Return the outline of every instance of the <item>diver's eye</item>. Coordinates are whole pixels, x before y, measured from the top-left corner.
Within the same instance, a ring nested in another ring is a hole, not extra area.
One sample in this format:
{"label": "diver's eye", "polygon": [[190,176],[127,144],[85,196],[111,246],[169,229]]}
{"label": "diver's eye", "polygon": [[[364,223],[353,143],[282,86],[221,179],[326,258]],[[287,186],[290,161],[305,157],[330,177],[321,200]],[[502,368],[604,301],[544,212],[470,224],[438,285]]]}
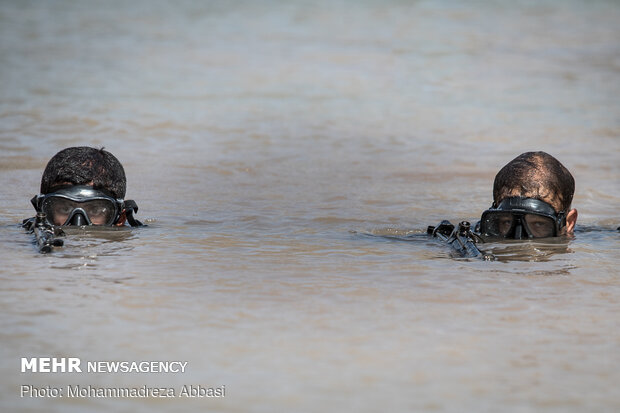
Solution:
{"label": "diver's eye", "polygon": [[497,222],[499,231],[501,235],[506,235],[510,230],[512,226],[513,222],[513,218],[509,215],[504,215],[506,216],[501,216],[499,217]]}
{"label": "diver's eye", "polygon": [[65,204],[63,205],[58,205],[56,208],[56,212],[60,214],[69,214],[74,208],[74,206],[73,205]]}
{"label": "diver's eye", "polygon": [[554,230],[554,222],[551,218],[540,216],[527,214],[525,218],[527,225],[531,232],[533,237],[549,237],[553,236]]}
{"label": "diver's eye", "polygon": [[44,208],[45,212],[51,214],[51,215],[56,214],[67,215],[76,207],[75,203],[69,200],[58,198],[51,198],[45,205],[44,203]]}

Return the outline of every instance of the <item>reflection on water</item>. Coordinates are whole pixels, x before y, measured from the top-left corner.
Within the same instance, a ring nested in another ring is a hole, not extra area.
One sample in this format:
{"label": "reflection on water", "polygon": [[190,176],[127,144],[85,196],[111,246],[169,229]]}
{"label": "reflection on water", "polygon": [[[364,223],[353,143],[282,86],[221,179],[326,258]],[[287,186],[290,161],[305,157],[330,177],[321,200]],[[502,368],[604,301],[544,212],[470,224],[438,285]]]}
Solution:
{"label": "reflection on water", "polygon": [[[570,238],[565,237],[532,240],[504,240],[492,242],[478,242],[476,246],[484,254],[478,258],[487,261],[498,261],[502,262],[519,261],[544,262],[553,259],[554,255],[574,252],[569,247]],[[412,230],[392,228],[381,228],[361,233],[366,236],[379,237],[389,240],[394,240],[418,243],[417,248],[423,246],[427,248],[434,246],[439,249],[443,249],[449,253],[449,258],[463,258],[447,244],[426,234],[420,230]],[[484,259],[485,255],[489,258]]]}
{"label": "reflection on water", "polygon": [[572,253],[573,252],[569,247],[569,239],[560,237],[556,239],[532,240],[507,240],[500,242],[485,243],[478,246],[485,251],[492,254],[499,262],[520,261],[546,262],[553,259],[557,259],[556,254]]}
{"label": "reflection on water", "polygon": [[[55,246],[51,252],[54,258],[51,268],[66,269],[79,268],[83,269],[96,268],[98,256],[118,256],[122,254],[130,254],[133,247],[129,241],[133,239],[138,229],[127,227],[101,227],[93,226],[75,227],[65,226],[61,228],[64,234],[58,237],[64,241],[63,246]],[[37,252],[36,240],[31,232],[26,232],[27,236],[32,238],[33,246],[33,253]]]}
{"label": "reflection on water", "polygon": [[[600,231],[595,228],[616,228],[620,219],[620,125],[620,8],[615,0],[462,3],[450,0],[409,2],[397,1],[204,2],[184,1],[79,2],[60,0],[49,2],[0,2],[0,275],[0,411],[296,411],[617,411],[620,407],[616,385],[620,380],[619,231]],[[499,261],[453,259],[450,249],[427,236],[424,229],[445,219],[474,222],[491,203],[492,177],[505,163],[526,150],[545,150],[560,159],[576,177],[579,218],[574,240],[488,244]],[[16,224],[33,212],[28,200],[37,192],[45,164],[56,151],[71,145],[104,146],[124,163],[128,179],[127,197],[140,205],[139,219],[150,226],[116,231],[69,230],[62,248],[50,254],[38,254],[31,236]],[[226,385],[227,398],[217,400],[19,399],[15,389],[26,381],[38,385]],[[18,358],[31,355],[70,356],[90,360],[187,360],[189,370],[182,375],[30,375],[17,372]]]}
{"label": "reflection on water", "polygon": [[84,239],[89,238],[102,240],[102,242],[121,241],[128,239],[132,236],[132,232],[133,228],[127,226],[119,227],[93,226],[80,226],[76,227],[70,226],[61,226],[65,235],[73,237],[77,239]]}

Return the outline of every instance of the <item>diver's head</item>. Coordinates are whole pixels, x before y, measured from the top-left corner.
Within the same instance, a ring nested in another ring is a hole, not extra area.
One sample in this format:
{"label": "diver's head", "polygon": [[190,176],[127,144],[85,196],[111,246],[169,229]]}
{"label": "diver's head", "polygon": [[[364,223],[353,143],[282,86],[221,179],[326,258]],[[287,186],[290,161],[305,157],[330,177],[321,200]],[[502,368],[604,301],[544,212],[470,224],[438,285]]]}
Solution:
{"label": "diver's head", "polygon": [[126,176],[123,166],[116,157],[106,150],[89,147],[71,147],[60,151],[50,159],[44,171],[41,182],[40,194],[47,194],[53,192],[59,187],[64,187],[68,185],[91,185],[94,189],[106,191],[114,198],[120,199],[124,198],[126,190]]}
{"label": "diver's head", "polygon": [[[570,172],[554,157],[544,152],[527,152],[518,156],[502,168],[495,177],[493,191],[493,205],[489,211],[500,209],[500,204],[506,213],[508,209],[515,209],[513,215],[518,218],[517,210],[524,208],[535,208],[526,218],[531,220],[535,216],[555,217],[564,223],[558,226],[552,237],[572,233],[577,219],[578,214],[576,209],[570,209],[575,189],[575,181]],[[513,237],[524,238],[523,231],[519,237],[519,228],[515,225]],[[536,203],[535,200],[547,205],[550,209]],[[521,229],[528,225],[526,221]],[[522,201],[528,199],[532,201]]]}
{"label": "diver's head", "polygon": [[103,149],[99,149],[88,147],[71,147],[58,152],[48,163],[44,171],[41,182],[41,193],[32,199],[32,203],[37,211],[45,213],[48,221],[55,225],[88,225],[119,226],[124,225],[126,219],[130,219],[131,224],[133,220],[128,210],[137,211],[137,207],[133,201],[124,201],[126,186],[126,177],[123,167],[116,157]]}

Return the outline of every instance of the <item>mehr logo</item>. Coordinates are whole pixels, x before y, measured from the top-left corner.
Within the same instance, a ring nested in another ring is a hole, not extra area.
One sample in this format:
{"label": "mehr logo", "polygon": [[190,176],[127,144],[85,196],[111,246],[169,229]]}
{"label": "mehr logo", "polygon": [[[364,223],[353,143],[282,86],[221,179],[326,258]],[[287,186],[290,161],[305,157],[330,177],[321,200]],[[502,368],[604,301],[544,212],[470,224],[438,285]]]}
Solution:
{"label": "mehr logo", "polygon": [[65,358],[45,357],[35,358],[21,358],[21,372],[23,373],[27,372],[40,373],[71,373],[76,372],[81,373],[82,371],[80,367],[81,361],[79,358]]}

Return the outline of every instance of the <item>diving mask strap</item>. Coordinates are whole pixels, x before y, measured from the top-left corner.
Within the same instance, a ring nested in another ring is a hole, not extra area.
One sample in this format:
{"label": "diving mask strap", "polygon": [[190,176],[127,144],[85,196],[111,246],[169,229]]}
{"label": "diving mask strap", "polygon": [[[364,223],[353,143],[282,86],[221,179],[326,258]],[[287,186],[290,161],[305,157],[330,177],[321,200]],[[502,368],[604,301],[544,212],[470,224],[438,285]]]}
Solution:
{"label": "diving mask strap", "polygon": [[567,225],[566,217],[567,215],[566,211],[560,211],[562,212],[558,213],[558,222],[559,220],[558,229],[557,227],[558,232]]}
{"label": "diving mask strap", "polygon": [[133,214],[138,212],[138,207],[135,201],[131,200],[125,200],[124,203],[125,213],[128,223],[133,227],[141,226],[145,225],[143,224],[133,216]]}

